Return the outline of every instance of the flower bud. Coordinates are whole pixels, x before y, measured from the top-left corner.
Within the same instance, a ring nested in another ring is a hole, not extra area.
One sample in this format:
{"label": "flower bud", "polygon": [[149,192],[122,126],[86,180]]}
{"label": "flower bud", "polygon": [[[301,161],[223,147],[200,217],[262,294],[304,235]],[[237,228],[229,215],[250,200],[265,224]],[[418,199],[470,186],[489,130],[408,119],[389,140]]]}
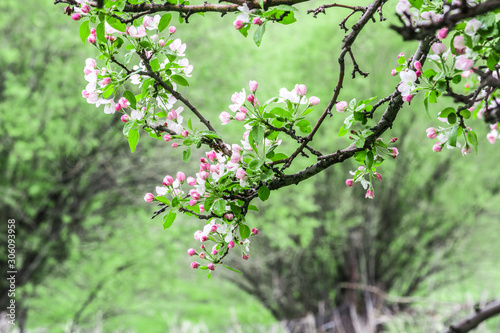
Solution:
{"label": "flower bud", "polygon": [[89,13],[90,9],[88,5],[85,4],[81,6],[81,12],[84,13]]}
{"label": "flower bud", "polygon": [[373,199],[374,197],[374,191],[372,189],[368,189],[366,193],[365,198]]}
{"label": "flower bud", "polygon": [[148,194],[145,194],[144,199],[146,202],[150,202],[154,201],[155,197],[154,194],[150,193],[146,193]]}
{"label": "flower bud", "polygon": [[253,24],[258,25],[259,25],[259,26],[263,24],[262,20],[258,17],[255,17],[253,20]]}
{"label": "flower bud", "polygon": [[434,43],[431,48],[434,53],[440,55],[446,52],[447,48],[446,47],[443,43]]}
{"label": "flower bud", "polygon": [[169,186],[173,184],[174,180],[174,178],[170,175],[168,175],[164,177],[162,184],[166,186]]}
{"label": "flower bud", "polygon": [[205,252],[201,252],[199,255],[200,260],[201,259],[205,258],[205,254],[206,256]]}
{"label": "flower bud", "polygon": [[183,130],[181,134],[182,136],[182,137],[186,138],[189,134],[190,133],[186,130],[184,130],[184,132]]}
{"label": "flower bud", "polygon": [[89,38],[88,36],[87,41],[91,44],[92,44],[96,43],[97,39],[96,40],[96,35],[89,35]]}
{"label": "flower bud", "polygon": [[235,244],[233,240],[232,240],[230,241],[229,241],[227,246],[230,250],[231,249],[235,247]]}
{"label": "flower bud", "polygon": [[243,25],[245,25],[243,21],[239,20],[237,20],[233,22],[233,24],[235,28],[235,29],[239,30],[245,26]]}
{"label": "flower bud", "polygon": [[418,60],[414,62],[414,68],[419,71],[422,69],[422,63],[421,65],[420,60],[419,62]]}
{"label": "flower bud", "polygon": [[176,176],[177,180],[182,183],[186,178],[185,174],[183,172],[179,171]]}
{"label": "flower bud", "polygon": [[224,218],[226,218],[228,220],[232,220],[234,216],[234,215],[230,213],[226,213],[224,216]]}
{"label": "flower bud", "polygon": [[125,123],[129,121],[129,116],[127,115],[122,115],[121,117],[121,121]]}
{"label": "flower bud", "polygon": [[187,252],[189,256],[192,256],[196,254],[196,253],[195,249],[191,248],[187,250]]}
{"label": "flower bud", "polygon": [[437,137],[437,132],[435,128],[431,127],[426,129],[427,137],[431,139],[433,139]]}
{"label": "flower bud", "polygon": [[187,181],[188,185],[192,186],[196,185],[196,179],[192,177],[187,177]]}
{"label": "flower bud", "polygon": [[381,177],[380,173],[376,173],[374,174],[376,178],[380,181],[382,181],[382,175]]}
{"label": "flower bud", "polygon": [[249,259],[249,255],[247,254],[245,254],[241,257],[245,260],[248,260]]}
{"label": "flower bud", "polygon": [[215,267],[213,263],[208,263],[207,266],[208,269],[212,271],[214,271]]}
{"label": "flower bud", "polygon": [[162,39],[158,41],[158,45],[161,47],[165,46],[166,43],[164,39]]}
{"label": "flower bud", "polygon": [[250,90],[254,92],[258,89],[258,85],[257,81],[250,81],[249,84]]}
{"label": "flower bud", "polygon": [[352,179],[348,179],[346,180],[346,184],[348,187],[352,187],[354,182],[354,180]]}
{"label": "flower bud", "polygon": [[253,94],[249,94],[246,99],[248,102],[253,103],[255,98],[254,99],[254,95]]}
{"label": "flower bud", "polygon": [[309,102],[310,106],[317,106],[315,105],[319,104],[320,100],[318,97],[314,96],[313,96],[309,98]]}
{"label": "flower bud", "polygon": [[438,142],[434,144],[432,149],[433,149],[434,152],[441,152],[443,147],[444,146],[440,143],[442,142]]}
{"label": "flower bud", "polygon": [[180,145],[177,143],[172,143],[171,146],[172,148],[176,148]]}
{"label": "flower bud", "polygon": [[169,33],[172,34],[176,32],[176,27],[175,26],[171,26],[170,28],[169,26]]}
{"label": "flower bud", "polygon": [[167,134],[163,136],[163,140],[168,142],[169,141],[173,138],[172,137],[170,134]]}
{"label": "flower bud", "polygon": [[307,91],[307,89],[305,85],[303,84],[296,84],[295,87],[296,92],[299,96],[303,96],[306,95]]}
{"label": "flower bud", "polygon": [[239,121],[243,121],[246,117],[247,116],[246,113],[241,112],[237,112],[235,116],[235,119]]}
{"label": "flower bud", "polygon": [[199,267],[199,263],[195,262],[192,262],[191,264],[191,268],[196,269]]}
{"label": "flower bud", "polygon": [[396,76],[398,72],[397,71],[394,67],[391,71],[391,76]]}
{"label": "flower bud", "polygon": [[254,235],[258,235],[259,231],[257,228],[253,228],[252,230],[252,234]]}
{"label": "flower bud", "polygon": [[336,110],[340,113],[343,113],[346,109],[348,105],[346,101],[343,101],[336,103],[335,108],[336,106]]}
{"label": "flower bud", "polygon": [[437,38],[441,40],[446,38],[448,34],[448,29],[445,27],[438,30],[437,34]]}
{"label": "flower bud", "polygon": [[80,20],[82,16],[80,15],[82,14],[77,13],[73,13],[75,14],[72,14],[71,18],[76,21]]}

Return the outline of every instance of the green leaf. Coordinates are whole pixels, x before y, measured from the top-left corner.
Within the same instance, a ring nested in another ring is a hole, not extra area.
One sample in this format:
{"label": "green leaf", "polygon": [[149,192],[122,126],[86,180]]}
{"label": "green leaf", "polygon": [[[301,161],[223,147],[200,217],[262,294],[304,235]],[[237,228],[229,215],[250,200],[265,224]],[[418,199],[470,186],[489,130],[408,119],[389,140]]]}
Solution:
{"label": "green leaf", "polygon": [[217,199],[214,203],[212,207],[212,211],[216,214],[218,215],[222,215],[224,212],[226,207],[226,203],[225,200],[221,199]]}
{"label": "green leaf", "polygon": [[423,74],[424,77],[429,78],[436,76],[438,73],[433,69],[428,69],[424,71]]}
{"label": "green leaf", "polygon": [[360,139],[356,141],[355,146],[358,148],[362,148],[364,147],[365,139],[361,138]]}
{"label": "green leaf", "polygon": [[173,210],[170,210],[167,216],[166,214],[163,219],[163,225],[164,229],[168,229],[172,225],[175,220],[176,216],[176,213],[173,212]]}
{"label": "green leaf", "polygon": [[246,24],[245,26],[238,30],[244,37],[247,37],[248,35],[248,31],[250,28],[250,24]]}
{"label": "green leaf", "polygon": [[474,148],[477,155],[478,143],[477,136],[475,132],[471,131],[468,131],[467,136],[469,142]]}
{"label": "green leaf", "polygon": [[398,64],[403,65],[405,63],[406,59],[402,56],[398,58]]}
{"label": "green leaf", "polygon": [[126,32],[126,24],[125,24],[114,18],[108,18],[108,20],[107,21],[110,26],[121,32]]}
{"label": "green leaf", "polygon": [[98,24],[96,28],[96,34],[97,40],[103,43],[106,43],[107,41],[105,37],[105,27],[104,22],[102,22]]}
{"label": "green leaf", "polygon": [[424,100],[424,106],[427,114],[429,118],[431,118],[429,112],[429,108],[428,104],[429,104],[428,98],[427,96]]}
{"label": "green leaf", "polygon": [[286,154],[282,153],[276,153],[271,159],[272,161],[276,161],[281,160],[288,158],[288,156]]}
{"label": "green leaf", "polygon": [[163,31],[169,24],[171,20],[172,16],[171,14],[164,14],[161,18],[158,27],[159,32]]}
{"label": "green leaf", "polygon": [[153,59],[150,63],[151,67],[151,69],[155,72],[157,72],[160,68],[160,66],[158,58]]}
{"label": "green leaf", "polygon": [[[294,16],[294,12],[292,11],[287,11],[286,13],[285,11],[285,16],[279,21],[277,22],[284,25],[288,25],[293,23],[297,21]],[[280,17],[282,17],[281,14]]]}
{"label": "green leaf", "polygon": [[260,179],[262,181],[267,181],[273,178],[274,177],[274,173],[272,169],[268,169],[263,173],[261,174]]}
{"label": "green leaf", "polygon": [[448,107],[444,109],[438,114],[438,117],[443,118],[449,117],[447,116],[452,113],[456,113],[456,110],[452,107]]}
{"label": "green leaf", "polygon": [[240,273],[241,275],[241,271],[238,270],[231,267],[227,265],[223,265],[224,267],[228,269],[237,273]]}
{"label": "green leaf", "polygon": [[259,171],[261,166],[262,166],[263,162],[261,160],[257,159],[253,159],[248,165],[248,168],[253,171],[255,172]]}
{"label": "green leaf", "polygon": [[428,99],[430,104],[431,103],[437,103],[437,97],[435,89],[434,91],[433,89],[430,93]]}
{"label": "green leaf", "polygon": [[211,277],[211,272],[213,271],[210,270],[207,275],[207,279],[210,279]]}
{"label": "green leaf", "polygon": [[263,140],[265,132],[265,130],[262,126],[256,125],[258,126],[254,126],[250,133],[250,135],[255,143],[259,143]]}
{"label": "green leaf", "polygon": [[258,211],[260,210],[256,207],[258,206],[253,205],[249,205],[248,208],[248,210],[257,211]]}
{"label": "green leaf", "polygon": [[461,109],[460,114],[463,118],[468,119],[471,117],[471,112],[469,110],[465,109],[463,110],[462,111]]}
{"label": "green leaf", "polygon": [[355,153],[354,155],[354,159],[361,164],[365,164],[364,163],[366,156],[366,151],[364,150],[365,151],[360,151]]}
{"label": "green leaf", "polygon": [[172,205],[171,204],[171,202],[163,196],[156,196],[155,199],[167,205],[168,206]]}
{"label": "green leaf", "polygon": [[456,117],[457,119],[456,113],[450,113],[447,117],[448,123],[451,124],[455,124],[456,122]]}
{"label": "green leaf", "polygon": [[457,134],[458,126],[454,126],[451,130],[448,138],[448,142],[450,146],[455,147],[456,147],[457,139]]}
{"label": "green leaf", "polygon": [[87,21],[85,21],[81,23],[79,30],[79,34],[81,39],[84,44],[85,42],[89,36],[90,32],[89,23],[91,22]]}
{"label": "green leaf", "polygon": [[187,80],[182,76],[177,74],[173,75],[170,78],[172,81],[182,86],[189,86],[189,84]]}
{"label": "green leaf", "polygon": [[310,122],[305,119],[304,119],[300,121],[295,125],[298,126],[303,133],[310,133],[312,131],[311,127]]}
{"label": "green leaf", "polygon": [[265,32],[265,22],[259,26],[256,30],[253,37],[254,41],[258,47],[259,47],[262,41],[263,36]]}
{"label": "green leaf", "polygon": [[128,136],[128,142],[132,153],[133,152],[134,152],[138,143],[139,139],[139,130],[138,128],[134,128],[130,130]]}
{"label": "green leaf", "polygon": [[370,169],[373,165],[374,159],[374,155],[372,151],[368,151],[366,155],[365,164],[368,169]]}
{"label": "green leaf", "polygon": [[496,70],[495,69],[495,65],[498,63],[498,59],[497,56],[493,53],[492,53],[488,56],[487,63],[487,67],[492,71]]}
{"label": "green leaf", "polygon": [[270,192],[269,188],[265,185],[263,185],[259,188],[258,193],[259,198],[263,201],[266,201],[269,197],[270,196]]}
{"label": "green leaf", "polygon": [[133,93],[129,91],[125,91],[123,94],[123,98],[124,96],[130,103],[130,108],[135,109],[136,109],[136,99]]}
{"label": "green leaf", "polygon": [[187,149],[183,151],[183,161],[187,163],[188,162],[189,162],[191,155],[191,148],[188,147]]}
{"label": "green leaf", "polygon": [[284,109],[279,107],[275,107],[269,112],[272,114],[281,116],[289,119],[293,117],[291,113],[288,111]]}
{"label": "green leaf", "polygon": [[135,124],[135,122],[134,121],[131,121],[127,122],[124,126],[123,130],[123,134],[127,137],[128,137],[128,135],[131,129]]}
{"label": "green leaf", "polygon": [[251,233],[250,229],[247,225],[243,224],[240,224],[239,227],[239,232],[242,239],[248,238],[249,237]]}
{"label": "green leaf", "polygon": [[423,4],[423,0],[409,0],[410,4],[414,7],[418,9],[420,9],[421,8]]}
{"label": "green leaf", "polygon": [[347,134],[348,133],[348,129],[344,128],[344,126],[342,125],[339,130],[338,136],[341,137]]}

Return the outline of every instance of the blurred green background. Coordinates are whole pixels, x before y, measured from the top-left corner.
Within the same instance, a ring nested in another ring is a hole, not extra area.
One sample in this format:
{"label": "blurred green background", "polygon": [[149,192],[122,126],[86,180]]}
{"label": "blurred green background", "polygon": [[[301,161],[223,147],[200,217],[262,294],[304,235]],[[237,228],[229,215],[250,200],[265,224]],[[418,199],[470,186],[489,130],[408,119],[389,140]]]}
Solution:
{"label": "blurred green background", "polygon": [[[419,98],[401,112],[391,136],[398,137],[399,157],[379,168],[385,180],[376,184],[374,201],[365,200],[362,188],[347,189],[345,180],[358,165],[351,160],[303,183],[275,193],[248,218],[250,226],[262,231],[253,244],[250,262],[244,262],[235,254],[230,265],[244,271],[243,276],[219,268],[208,282],[203,272],[190,270],[186,248],[197,246],[191,235],[203,226],[194,219],[178,218],[173,227],[164,232],[160,219],[149,220],[154,207],[144,204],[143,193],[152,192],[165,174],[189,169],[181,160],[181,153],[143,136],[136,152],[131,155],[118,115],[107,115],[81,98],[80,91],[84,88],[83,67],[86,58],[97,56],[92,46],[82,44],[78,36],[79,24],[62,14],[63,6],[54,6],[51,1],[27,0],[20,2],[3,0],[0,6],[0,150],[1,221],[16,218],[18,280],[16,294],[18,324],[28,332],[281,332],[295,324],[293,320],[341,307],[349,297],[366,300],[365,289],[347,289],[343,283],[354,282],[360,286],[371,285],[390,294],[376,310],[383,332],[434,332],[467,313],[474,303],[500,297],[500,246],[498,241],[500,213],[498,147],[486,142],[487,126],[479,121],[473,125],[481,140],[479,154],[461,157],[459,151],[432,152],[432,141],[425,137],[425,128],[440,125],[427,117]],[[261,101],[276,95],[281,86],[291,90],[297,82],[308,85],[308,94],[320,97],[320,107],[326,106],[338,76],[336,60],[343,33],[337,24],[347,12],[334,9],[315,19],[304,12],[318,3],[299,4],[298,23],[287,26],[269,24],[261,47],[257,48],[250,38],[244,39],[232,26],[234,15],[191,16],[189,24],[177,24],[176,36],[187,44],[187,56],[194,68],[189,88],[182,91],[233,143],[240,138],[238,126],[219,126],[218,115],[229,106],[232,93],[247,87],[249,80],[258,80]],[[369,78],[347,79],[340,99],[383,97],[392,92],[399,80],[388,76],[399,52],[410,54],[417,44],[405,43],[387,27],[393,21],[391,3],[384,12],[389,21],[369,24],[352,49],[362,70],[370,72]],[[335,114],[323,127],[313,144],[321,151],[330,152],[346,147],[348,140],[335,136],[343,117]],[[497,318],[480,327],[480,332],[500,332],[500,322]],[[6,239],[2,236],[2,264],[6,257]],[[2,281],[2,308],[8,302]],[[311,162],[304,159],[296,168]]]}

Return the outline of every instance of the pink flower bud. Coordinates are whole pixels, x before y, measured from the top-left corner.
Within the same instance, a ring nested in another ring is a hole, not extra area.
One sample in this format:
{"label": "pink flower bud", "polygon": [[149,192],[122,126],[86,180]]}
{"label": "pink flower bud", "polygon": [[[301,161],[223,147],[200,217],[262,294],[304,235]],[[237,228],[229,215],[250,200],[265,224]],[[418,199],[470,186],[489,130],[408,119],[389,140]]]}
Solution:
{"label": "pink flower bud", "polygon": [[200,178],[204,180],[208,179],[209,177],[209,173],[205,171],[201,171],[200,174]]}
{"label": "pink flower bud", "polygon": [[307,89],[305,85],[303,84],[296,84],[295,87],[296,92],[299,96],[303,96],[306,95],[307,91]]}
{"label": "pink flower bud", "polygon": [[[203,249],[205,249],[205,245],[203,243],[200,248]],[[201,232],[201,231],[200,230],[200,232]]]}
{"label": "pink flower bud", "polygon": [[253,20],[253,24],[258,25],[259,25],[259,26],[263,24],[262,20],[258,17],[255,17]]}
{"label": "pink flower bud", "polygon": [[165,46],[166,43],[164,39],[160,39],[158,42],[158,45],[161,47]]}
{"label": "pink flower bud", "polygon": [[391,139],[391,142],[394,143],[399,139],[395,137]]}
{"label": "pink flower bud", "polygon": [[235,244],[233,240],[232,240],[228,242],[228,246],[226,246],[230,249],[234,248],[235,246]]}
{"label": "pink flower bud", "polygon": [[169,134],[167,134],[163,136],[163,140],[168,142],[168,141],[172,140],[172,136]]}
{"label": "pink flower bud", "polygon": [[374,197],[374,191],[372,189],[368,189],[366,193],[365,198],[373,199]]}
{"label": "pink flower bud", "polygon": [[464,86],[465,88],[469,88],[470,86],[467,82]]}
{"label": "pink flower bud", "polygon": [[192,262],[191,264],[191,268],[196,269],[199,267],[199,263],[195,262]]}
{"label": "pink flower bud", "polygon": [[438,30],[437,34],[437,38],[441,40],[446,38],[448,34],[448,29],[445,27]]}
{"label": "pink flower bud", "polygon": [[207,153],[206,154],[207,158],[211,161],[214,161],[217,157],[216,153],[214,152],[216,151],[211,151]]}
{"label": "pink flower bud", "polygon": [[420,60],[419,62],[418,60],[414,62],[414,67],[415,69],[420,71],[422,68],[422,63],[421,65]]}
{"label": "pink flower bud", "polygon": [[172,148],[176,148],[180,145],[177,143],[172,143],[171,146]]}
{"label": "pink flower bud", "polygon": [[155,198],[154,194],[150,193],[148,193],[144,196],[144,200],[147,202],[151,202],[155,200]]}
{"label": "pink flower bud", "polygon": [[391,150],[392,154],[391,156],[395,159],[398,156],[399,152],[397,148],[395,147],[388,149]]}
{"label": "pink flower bud", "polygon": [[87,39],[90,44],[92,44],[96,43],[97,39],[96,40],[96,35],[89,35],[89,37]]}
{"label": "pink flower bud", "polygon": [[317,106],[315,105],[319,104],[320,100],[318,97],[314,96],[313,96],[309,98],[309,102],[310,106]]}
{"label": "pink flower bud", "polygon": [[174,178],[170,175],[168,175],[164,177],[162,184],[166,186],[169,186],[173,184],[174,180]]}
{"label": "pink flower bud", "polygon": [[239,153],[235,152],[233,152],[233,153],[230,160],[233,163],[239,163],[241,159],[241,155]]}
{"label": "pink flower bud", "polygon": [[245,25],[243,21],[239,20],[237,20],[233,22],[234,27],[238,30],[239,30],[245,26],[243,25]]}
{"label": "pink flower bud", "polygon": [[380,181],[382,181],[382,175],[381,177],[380,173],[376,173],[374,174],[376,178]]}
{"label": "pink flower bud", "polygon": [[399,54],[397,58],[399,59],[400,57],[404,57],[404,53],[403,52]]}
{"label": "pink flower bud", "polygon": [[215,267],[213,263],[208,263],[207,266],[208,269],[212,271],[214,271]]}
{"label": "pink flower bud", "polygon": [[205,252],[201,252],[199,255],[200,260],[201,259],[205,258],[205,254],[206,256]]}
{"label": "pink flower bud", "polygon": [[258,235],[259,231],[257,228],[253,228],[252,230],[252,234],[255,236],[256,235]]}
{"label": "pink flower bud", "polygon": [[200,241],[203,242],[207,241],[208,240],[208,236],[204,235],[203,234],[200,238]]}
{"label": "pink flower bud", "polygon": [[193,190],[191,190],[190,193],[191,197],[195,200],[199,200],[201,197],[201,196],[197,191]]}
{"label": "pink flower bud", "polygon": [[192,177],[187,177],[187,181],[188,185],[192,186],[196,185],[196,179]]}
{"label": "pink flower bud", "polygon": [[434,43],[431,48],[434,53],[439,55],[445,53],[447,49],[445,45],[441,43]]}
{"label": "pink flower bud", "polygon": [[179,171],[176,176],[177,180],[182,183],[186,178],[185,174],[183,172]]}
{"label": "pink flower bud", "polygon": [[403,100],[409,103],[409,101],[410,103],[413,97],[414,96],[410,94],[410,95],[405,96],[404,95]]}
{"label": "pink flower bud", "polygon": [[417,78],[421,76],[422,74],[423,73],[419,70],[418,69],[415,73],[417,77]]}
{"label": "pink flower bud", "polygon": [[205,211],[204,206],[205,205],[201,204],[199,205],[200,211],[200,212],[204,212]]}
{"label": "pink flower bud", "polygon": [[177,114],[175,110],[170,111],[167,115],[167,118],[168,120],[172,120],[176,119],[178,115]]}
{"label": "pink flower bud", "polygon": [[89,13],[90,9],[88,5],[85,4],[81,6],[81,12],[84,13]]}
{"label": "pink flower bud", "polygon": [[437,132],[435,128],[431,127],[426,129],[427,137],[431,139],[435,139],[437,136]]}
{"label": "pink flower bud", "polygon": [[129,116],[127,115],[122,115],[121,117],[121,121],[125,123],[129,121]]}
{"label": "pink flower bud", "polygon": [[248,102],[253,103],[255,99],[253,94],[249,94],[246,99]]}
{"label": "pink flower bud", "polygon": [[247,254],[245,254],[241,257],[245,260],[248,260],[249,259],[249,255]]}
{"label": "pink flower bud", "polygon": [[224,218],[226,218],[228,220],[232,220],[234,217],[234,215],[230,213],[226,213],[224,216]]}
{"label": "pink flower bud", "polygon": [[349,104],[345,101],[343,101],[336,103],[336,107],[335,105],[337,111],[341,113],[343,113],[346,109],[348,105]]}
{"label": "pink flower bud", "polygon": [[444,146],[440,143],[442,142],[438,142],[434,144],[432,150],[433,148],[433,151],[437,152],[441,152],[443,147]]}
{"label": "pink flower bud", "polygon": [[246,171],[244,169],[240,168],[236,171],[236,178],[241,180],[242,179],[246,176]]}
{"label": "pink flower bud", "polygon": [[187,250],[187,252],[189,256],[192,256],[196,254],[196,253],[195,249],[191,248]]}
{"label": "pink flower bud", "polygon": [[119,101],[119,106],[120,104],[122,108],[126,108],[130,106],[130,103],[126,98],[122,97]]}
{"label": "pink flower bud", "polygon": [[197,201],[198,200],[192,199],[188,202],[189,207],[190,205],[191,207],[196,205]]}
{"label": "pink flower bud", "polygon": [[213,249],[211,253],[213,255],[215,255],[219,252],[215,249]]}
{"label": "pink flower bud", "polygon": [[120,110],[121,112],[122,108],[121,104],[115,104],[115,111],[119,112]]}
{"label": "pink flower bud", "polygon": [[471,153],[472,151],[471,147],[467,145],[463,147],[462,146],[461,152],[463,156],[464,156]]}
{"label": "pink flower bud", "polygon": [[249,84],[250,90],[254,92],[258,89],[258,85],[257,81],[250,81]]}
{"label": "pink flower bud", "polygon": [[398,72],[397,71],[394,67],[391,71],[391,76],[396,76]]}
{"label": "pink flower bud", "polygon": [[223,125],[225,125],[229,123],[231,119],[231,115],[228,112],[224,111],[220,114],[219,118],[221,121]]}
{"label": "pink flower bud", "polygon": [[181,132],[182,136],[182,137],[186,138],[189,134],[190,133],[186,130],[185,130]]}
{"label": "pink flower bud", "polygon": [[176,27],[175,26],[171,26],[170,28],[169,26],[169,32],[170,34],[174,34],[176,31]]}
{"label": "pink flower bud", "polygon": [[237,112],[235,116],[235,119],[239,121],[243,121],[246,117],[247,116],[246,113],[242,112]]}
{"label": "pink flower bud", "polygon": [[80,15],[82,14],[77,13],[73,13],[75,14],[72,14],[71,18],[76,21],[80,20],[82,16]]}
{"label": "pink flower bud", "polygon": [[96,29],[94,28],[92,28],[90,32],[90,34],[95,36],[96,34]]}
{"label": "pink flower bud", "polygon": [[352,187],[354,182],[354,180],[352,179],[348,179],[346,180],[346,184],[348,187]]}
{"label": "pink flower bud", "polygon": [[454,38],[453,43],[455,50],[456,54],[459,55],[465,54],[466,50],[465,42],[464,41],[464,37],[459,35]]}

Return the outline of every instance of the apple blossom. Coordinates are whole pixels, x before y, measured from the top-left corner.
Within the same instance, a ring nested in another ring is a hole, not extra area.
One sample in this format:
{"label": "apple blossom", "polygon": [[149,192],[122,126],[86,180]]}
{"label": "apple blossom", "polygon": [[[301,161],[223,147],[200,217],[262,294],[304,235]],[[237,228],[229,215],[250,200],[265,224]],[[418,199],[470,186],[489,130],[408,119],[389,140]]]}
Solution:
{"label": "apple blossom", "polygon": [[365,198],[373,199],[374,197],[374,193],[373,189],[368,189],[365,195]]}
{"label": "apple blossom", "polygon": [[187,252],[189,256],[192,256],[196,254],[196,250],[192,248],[189,248]]}
{"label": "apple blossom", "polygon": [[246,113],[242,112],[237,112],[234,118],[239,121],[241,121],[245,120],[246,116],[247,116]]}
{"label": "apple blossom", "polygon": [[155,200],[155,198],[154,194],[150,193],[148,193],[144,196],[144,200],[147,202],[151,202]]}
{"label": "apple blossom", "polygon": [[235,244],[233,240],[231,240],[230,242],[229,240],[227,247],[230,249],[234,248]]}
{"label": "apple blossom", "polygon": [[447,50],[446,46],[442,43],[434,43],[431,48],[432,48],[432,50],[435,54],[440,55],[446,52]]}
{"label": "apple blossom", "polygon": [[166,43],[164,39],[160,39],[158,42],[158,45],[161,47],[165,46]]}
{"label": "apple blossom", "polygon": [[78,13],[73,13],[71,17],[73,21],[74,20],[77,21],[81,19],[82,15]]}
{"label": "apple blossom", "polygon": [[441,152],[443,147],[443,144],[440,142],[438,142],[434,144],[432,150],[433,148],[433,151],[437,152]]}
{"label": "apple blossom", "polygon": [[220,114],[219,118],[221,121],[223,125],[225,125],[229,123],[231,119],[231,115],[228,112],[224,111]]}
{"label": "apple blossom", "polygon": [[242,258],[245,260],[248,260],[249,259],[249,255],[248,254],[244,254],[243,256],[242,254]]}
{"label": "apple blossom", "polygon": [[129,119],[130,119],[128,115],[122,115],[121,117],[121,121],[125,123],[129,121]]}
{"label": "apple blossom", "polygon": [[235,28],[235,29],[239,30],[243,28],[245,24],[244,23],[243,21],[239,20],[235,20],[233,24]]}
{"label": "apple blossom", "polygon": [[460,35],[459,35],[454,38],[453,43],[455,50],[455,52],[459,55],[464,54],[466,50],[465,41],[464,42],[464,37]]}
{"label": "apple blossom", "polygon": [[448,34],[448,29],[445,27],[438,30],[437,34],[437,38],[441,40],[446,38]]}
{"label": "apple blossom", "polygon": [[207,266],[208,269],[212,271],[216,270],[215,269],[215,267],[213,263],[208,263]]}
{"label": "apple blossom", "polygon": [[474,61],[470,59],[468,59],[465,55],[461,55],[456,57],[455,66],[456,69],[464,71],[468,71],[472,69],[474,65]]}
{"label": "apple blossom", "polygon": [[427,137],[431,139],[435,139],[437,136],[437,130],[435,128],[431,127],[426,129]]}
{"label": "apple blossom", "polygon": [[176,31],[176,27],[175,26],[171,26],[170,28],[169,26],[169,32],[170,34],[174,34]]}
{"label": "apple blossom", "polygon": [[191,268],[196,269],[198,268],[200,264],[196,262],[192,262],[191,264]]}
{"label": "apple blossom", "polygon": [[396,76],[398,72],[394,67],[391,71],[391,76]]}
{"label": "apple blossom", "polygon": [[347,109],[348,103],[346,101],[341,101],[337,103],[336,102],[335,108],[336,106],[336,110],[340,113],[342,113]]}
{"label": "apple blossom", "polygon": [[319,104],[320,100],[319,98],[315,96],[311,96],[309,99],[309,103],[311,106],[315,106]]}
{"label": "apple blossom", "polygon": [[476,19],[472,18],[474,19],[469,20],[464,30],[464,33],[472,37],[474,36],[481,27],[482,25],[482,23]]}
{"label": "apple blossom", "polygon": [[307,91],[307,89],[305,85],[303,84],[297,84],[295,85],[295,89],[296,93],[300,96],[302,96],[306,95]]}
{"label": "apple blossom", "polygon": [[253,20],[253,24],[258,25],[259,25],[259,26],[263,24],[262,20],[258,17],[255,17]]}
{"label": "apple blossom", "polygon": [[180,171],[179,171],[176,176],[176,179],[181,183],[185,181],[186,177],[184,173]]}
{"label": "apple blossom", "polygon": [[258,235],[259,231],[257,228],[253,228],[252,231],[251,231],[254,236]]}
{"label": "apple blossom", "polygon": [[170,134],[166,134],[163,136],[163,140],[168,142],[168,141],[172,140],[172,136]]}
{"label": "apple blossom", "polygon": [[249,84],[250,90],[254,92],[258,89],[258,85],[257,81],[250,81]]}
{"label": "apple blossom", "polygon": [[346,184],[348,187],[352,187],[354,182],[354,180],[352,179],[348,179],[346,180]]}
{"label": "apple blossom", "polygon": [[172,143],[171,146],[172,148],[176,148],[180,145],[177,143]]}

